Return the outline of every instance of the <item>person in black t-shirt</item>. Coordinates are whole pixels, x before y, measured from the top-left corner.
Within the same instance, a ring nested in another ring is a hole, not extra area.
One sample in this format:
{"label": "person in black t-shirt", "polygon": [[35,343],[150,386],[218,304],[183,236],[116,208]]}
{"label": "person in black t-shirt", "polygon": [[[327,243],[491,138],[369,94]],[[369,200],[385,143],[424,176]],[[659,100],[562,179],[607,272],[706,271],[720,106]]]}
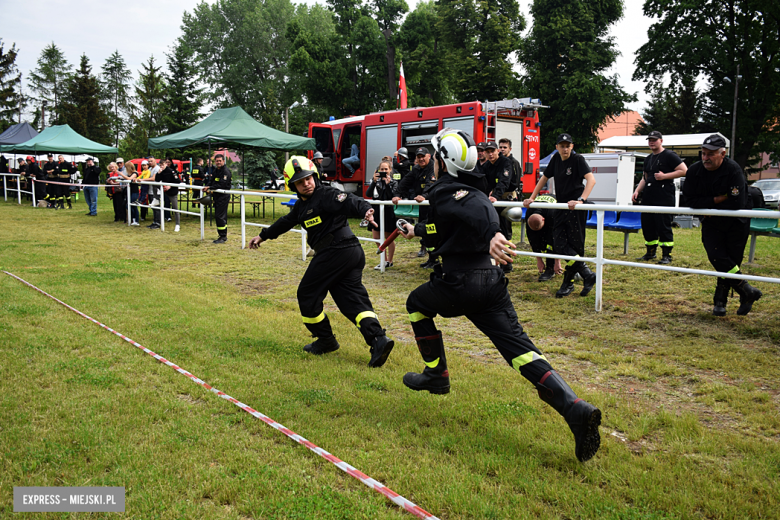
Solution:
{"label": "person in black t-shirt", "polygon": [[[642,205],[675,207],[675,188],[674,179],[685,176],[687,167],[677,154],[662,147],[663,137],[659,131],[651,131],[647,138],[649,146],[653,154],[645,159],[642,179],[639,183],[632,197],[633,203],[637,202],[642,193]],[[641,224],[647,250],[644,256],[636,260],[643,261],[655,259],[658,245],[662,247],[662,257],[659,264],[668,264],[672,262],[671,253],[674,243],[674,238],[672,228],[673,215],[669,214],[647,213],[641,213]]]}
{"label": "person in black t-shirt", "polygon": [[[726,157],[725,139],[718,134],[712,134],[703,142],[701,155],[702,160],[692,165],[688,171],[683,188],[684,203],[689,207],[730,210],[749,209],[746,180],[740,166],[734,161]],[[726,273],[741,274],[740,268],[749,231],[750,219],[721,216],[708,216],[702,218],[702,241],[710,262],[717,271]],[[761,298],[762,292],[743,280],[729,279],[718,277],[714,297],[713,315],[725,316],[729,288],[733,288],[740,296],[740,305],[737,315],[745,315],[749,313],[754,302]]]}
{"label": "person in black t-shirt", "polygon": [[[527,208],[536,198],[550,177],[554,180],[556,199],[560,202],[566,201],[570,210],[561,210],[556,214],[554,230],[554,250],[556,254],[571,256],[584,256],[584,249],[587,215],[587,211],[574,211],[575,206],[586,202],[596,182],[589,165],[581,155],[574,153],[572,136],[565,133],[557,136],[556,149],[559,153],[554,155],[530,197],[523,202]],[[585,285],[579,295],[585,296],[591,291],[596,281],[596,275],[581,261],[568,260],[564,273],[564,279],[560,288],[556,293],[556,299],[569,295],[573,290],[575,274],[579,273]],[[583,180],[588,183],[583,186]]]}

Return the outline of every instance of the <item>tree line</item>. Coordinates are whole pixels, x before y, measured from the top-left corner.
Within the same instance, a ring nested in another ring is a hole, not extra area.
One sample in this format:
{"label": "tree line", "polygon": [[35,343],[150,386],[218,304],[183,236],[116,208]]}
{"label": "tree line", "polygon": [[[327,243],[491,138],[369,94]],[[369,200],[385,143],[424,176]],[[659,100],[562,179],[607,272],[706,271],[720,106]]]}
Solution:
{"label": "tree line", "polygon": [[[11,124],[29,106],[35,127],[41,128],[45,101],[45,125],[68,123],[80,134],[99,142],[118,146],[123,156],[147,155],[146,139],[183,130],[201,119],[207,109],[239,105],[265,125],[283,130],[288,107],[290,133],[302,134],[310,122],[397,108],[398,69],[403,61],[410,106],[430,106],[462,101],[534,96],[551,107],[543,112],[542,150],[552,150],[557,133],[570,132],[581,152],[595,145],[599,127],[637,98],[619,85],[617,75],[607,75],[620,51],[608,31],[623,17],[623,0],[533,0],[528,21],[515,0],[422,0],[412,12],[404,0],[326,0],[325,4],[293,4],[291,0],[219,0],[212,4],[202,2],[182,15],[181,35],[165,54],[165,66],[153,55],[143,64],[136,80],[117,49],[96,72],[84,54],[75,70],[54,42],[46,47],[25,82],[30,95],[22,94],[21,77],[14,65],[16,47],[4,50],[0,39],[0,128]],[[656,128],[666,134],[716,130],[730,137],[733,85],[724,78],[736,78],[736,64],[740,65],[736,159],[744,167],[761,151],[779,156],[777,116],[780,111],[780,16],[773,0],[728,0],[714,5],[706,0],[645,0],[644,11],[655,20],[647,29],[650,41],[637,51],[634,79],[644,80],[651,98],[640,133]],[[270,156],[261,152],[252,157],[255,163],[268,163]],[[702,76],[708,85],[701,92],[694,87]]]}

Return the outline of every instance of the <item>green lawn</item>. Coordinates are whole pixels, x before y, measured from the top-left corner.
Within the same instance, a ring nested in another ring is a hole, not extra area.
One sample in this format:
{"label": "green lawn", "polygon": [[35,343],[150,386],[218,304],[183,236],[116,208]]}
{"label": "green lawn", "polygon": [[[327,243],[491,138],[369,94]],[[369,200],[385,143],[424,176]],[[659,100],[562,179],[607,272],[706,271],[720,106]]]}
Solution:
{"label": "green lawn", "polygon": [[[747,317],[735,316],[739,296],[734,295],[725,318],[711,316],[714,278],[610,266],[605,268],[603,313],[594,312],[594,296],[554,299],[561,278],[538,284],[534,260],[523,258],[509,276],[511,293],[524,328],[577,393],[602,408],[602,449],[585,465],[574,458],[574,442],[563,420],[537,397],[531,385],[505,364],[491,344],[465,319],[438,320],[447,348],[453,392],[443,397],[409,391],[400,381],[405,372],[423,368],[404,309],[407,294],[429,276],[418,267],[417,242],[400,242],[394,267],[384,274],[373,270],[375,245],[366,243],[367,268],[363,278],[383,325],[398,343],[384,368],[368,369],[369,352],[357,330],[325,300],[341,349],[324,357],[311,357],[300,349],[309,339],[297,309],[296,286],[306,266],[300,259],[300,235],[291,233],[254,251],[240,249],[238,219],[229,220],[229,243],[217,247],[213,224],[201,243],[196,218],[183,216],[180,234],[114,224],[109,202],[101,193],[98,218],[87,218],[83,199],[70,211],[41,210],[0,201],[0,266],[160,354],[215,387],[267,415],[442,519],[617,519],[780,518],[780,286],[755,283],[765,294]],[[399,519],[413,516],[299,444],[106,331],[10,277],[0,273],[0,517],[11,517],[13,486],[125,486],[127,519]],[[675,231],[674,265],[710,270],[697,229]],[[780,277],[780,240],[761,237],[754,265],[743,266],[748,274]],[[607,233],[605,256],[622,260],[622,233]],[[85,516],[68,513],[19,513],[18,518],[67,518]],[[644,253],[641,235],[632,235],[629,260]],[[588,232],[588,254],[595,254],[595,231]]]}

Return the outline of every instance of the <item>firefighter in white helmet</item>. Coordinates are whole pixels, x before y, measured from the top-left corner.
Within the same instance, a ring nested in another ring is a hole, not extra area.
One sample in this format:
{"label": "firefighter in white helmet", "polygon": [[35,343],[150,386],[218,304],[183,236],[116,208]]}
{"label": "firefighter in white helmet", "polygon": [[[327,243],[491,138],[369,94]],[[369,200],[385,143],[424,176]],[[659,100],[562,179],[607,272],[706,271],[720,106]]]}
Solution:
{"label": "firefighter in white helmet", "polygon": [[428,193],[430,208],[427,221],[413,226],[406,224],[404,238],[421,235],[441,258],[441,265],[436,267],[430,281],[415,289],[408,297],[406,306],[418,346],[425,365],[422,373],[407,372],[402,382],[412,390],[425,390],[435,394],[447,394],[451,388],[441,331],[437,330],[434,319],[437,315],[447,318],[465,316],[492,341],[507,363],[535,386],[541,398],[563,416],[575,437],[575,455],[582,462],[594,456],[600,445],[599,426],[602,415],[599,409],[577,397],[523,330],[507,290],[505,276],[500,266],[512,260],[507,249],[514,246],[500,231],[498,215],[485,193],[461,182],[461,178],[469,176],[478,161],[477,149],[470,135],[460,130],[445,128],[432,139],[437,180]]}

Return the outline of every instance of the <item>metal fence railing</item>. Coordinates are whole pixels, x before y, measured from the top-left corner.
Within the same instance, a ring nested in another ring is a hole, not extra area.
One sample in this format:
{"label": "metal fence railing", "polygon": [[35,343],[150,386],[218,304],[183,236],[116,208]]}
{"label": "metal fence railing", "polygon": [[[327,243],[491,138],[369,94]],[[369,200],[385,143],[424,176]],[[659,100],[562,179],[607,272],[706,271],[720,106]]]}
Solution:
{"label": "metal fence railing", "polygon": [[[698,209],[678,207],[643,206],[622,206],[599,204],[579,204],[574,209],[578,211],[594,211],[597,215],[596,256],[580,257],[522,251],[515,251],[516,256],[521,256],[575,260],[594,263],[597,276],[595,290],[595,311],[602,311],[603,295],[604,265],[611,265],[635,268],[651,269],[688,274],[749,280],[749,281],[780,284],[780,278],[726,273],[715,271],[627,261],[605,258],[604,253],[604,238],[605,234],[604,217],[606,211],[650,213],[679,214],[698,216],[720,216],[748,218],[780,218],[780,211],[731,210]],[[248,196],[257,196],[275,199],[297,199],[296,195],[288,194],[231,190],[214,190],[214,192],[240,196],[241,244],[242,249],[246,247],[246,227],[269,227],[268,224],[247,221],[245,210]],[[379,216],[375,216],[380,228],[380,239],[357,237],[363,241],[381,244],[385,235],[384,217],[385,207],[394,204],[390,201],[381,201],[367,200],[370,204],[379,206]],[[204,240],[204,209],[202,204],[198,213],[181,210],[166,209],[163,204],[158,208],[161,212],[161,227],[164,226],[165,212],[176,212],[200,217],[201,240]],[[304,262],[309,250],[306,240],[307,236],[305,229],[291,229],[301,235],[301,257]],[[1,174],[3,178],[3,185],[7,200],[7,191],[17,191],[18,204],[21,204],[21,193],[30,193],[16,188],[7,189],[6,177],[16,177],[18,182],[19,174]],[[567,210],[569,205],[563,203],[533,203],[530,207]],[[522,207],[522,202],[495,202],[494,207]],[[421,203],[411,200],[401,200],[398,205],[428,205],[427,201]],[[141,182],[151,186],[172,186],[181,187],[181,185],[146,181]],[[381,271],[385,271],[385,252],[380,255]],[[188,185],[187,189],[203,190],[203,187]],[[145,206],[136,203],[140,208]],[[128,196],[128,209],[130,204]]]}

